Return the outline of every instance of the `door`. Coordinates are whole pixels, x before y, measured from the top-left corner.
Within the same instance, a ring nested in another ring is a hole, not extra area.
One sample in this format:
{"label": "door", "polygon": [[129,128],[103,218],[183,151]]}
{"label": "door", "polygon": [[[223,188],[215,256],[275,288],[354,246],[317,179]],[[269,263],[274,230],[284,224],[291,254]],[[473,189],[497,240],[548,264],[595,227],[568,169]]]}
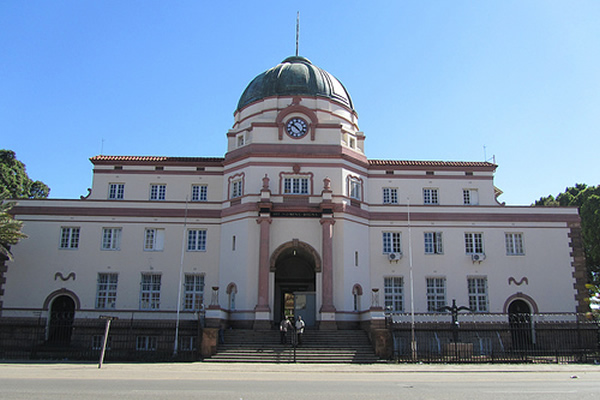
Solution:
{"label": "door", "polygon": [[294,313],[296,317],[300,315],[303,319],[307,327],[311,327],[315,326],[316,318],[316,292],[294,292]]}

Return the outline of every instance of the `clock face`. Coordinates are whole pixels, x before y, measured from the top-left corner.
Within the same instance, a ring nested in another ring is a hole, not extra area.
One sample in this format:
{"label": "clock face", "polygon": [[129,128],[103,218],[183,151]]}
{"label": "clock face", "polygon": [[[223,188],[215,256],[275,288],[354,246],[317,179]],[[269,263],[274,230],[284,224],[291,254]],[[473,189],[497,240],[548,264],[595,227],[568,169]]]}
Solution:
{"label": "clock face", "polygon": [[301,118],[294,117],[287,122],[286,126],[286,130],[288,134],[292,137],[297,138],[303,137],[307,133],[308,129],[307,123]]}

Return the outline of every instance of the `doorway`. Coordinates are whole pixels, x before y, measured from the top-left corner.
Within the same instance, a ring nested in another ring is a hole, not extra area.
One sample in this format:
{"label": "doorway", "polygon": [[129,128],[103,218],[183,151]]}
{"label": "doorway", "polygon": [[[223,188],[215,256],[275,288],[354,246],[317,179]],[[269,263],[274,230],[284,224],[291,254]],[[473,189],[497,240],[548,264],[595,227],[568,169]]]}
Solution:
{"label": "doorway", "polygon": [[311,254],[305,251],[301,248],[291,247],[279,254],[276,261],[274,293],[274,312],[275,324],[278,324],[281,319],[284,315],[288,317],[302,315],[307,327],[315,326],[316,320],[315,269],[314,260]]}
{"label": "doorway", "polygon": [[533,346],[533,341],[531,315],[531,309],[528,303],[521,299],[515,300],[508,307],[510,329],[513,346],[514,349],[521,351],[531,349]]}
{"label": "doorway", "polygon": [[47,343],[51,345],[60,346],[69,346],[71,342],[71,338],[75,311],[75,301],[70,297],[62,294],[54,299],[50,308],[50,316],[48,328],[48,334]]}

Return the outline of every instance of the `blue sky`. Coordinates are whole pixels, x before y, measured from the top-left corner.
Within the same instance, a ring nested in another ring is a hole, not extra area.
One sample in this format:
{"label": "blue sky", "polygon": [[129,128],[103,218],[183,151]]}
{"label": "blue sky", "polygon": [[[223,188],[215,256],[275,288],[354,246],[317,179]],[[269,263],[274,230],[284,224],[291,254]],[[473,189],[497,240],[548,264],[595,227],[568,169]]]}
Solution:
{"label": "blue sky", "polygon": [[495,183],[505,193],[498,199],[512,205],[530,204],[541,196],[556,194],[577,183],[600,184],[597,156],[600,146],[600,1],[263,1],[68,1],[2,0],[0,10],[0,148],[15,150],[33,180],[42,180],[51,187],[51,198],[79,198],[91,184],[92,166],[88,159],[95,155],[223,156],[226,150],[226,133],[233,123],[233,112],[244,88],[257,75],[295,52],[295,12],[300,11],[300,54],[337,77],[350,92],[365,136],[367,157],[374,159],[481,161],[494,155],[498,166]]}

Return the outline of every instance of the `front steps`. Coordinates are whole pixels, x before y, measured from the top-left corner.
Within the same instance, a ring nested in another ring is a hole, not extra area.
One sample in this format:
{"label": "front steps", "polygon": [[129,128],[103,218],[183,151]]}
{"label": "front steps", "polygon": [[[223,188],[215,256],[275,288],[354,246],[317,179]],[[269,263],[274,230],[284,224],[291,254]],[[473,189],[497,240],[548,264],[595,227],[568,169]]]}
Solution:
{"label": "front steps", "polygon": [[[374,363],[380,361],[374,352],[366,332],[359,330],[342,330],[330,331],[306,330],[303,336],[303,343],[295,349],[295,362],[300,363]],[[286,344],[280,344],[280,336],[279,331],[273,330],[264,331],[246,330],[225,330],[224,335],[224,343],[218,345],[217,354],[204,360],[208,362],[245,362],[268,363],[294,363],[294,352],[289,335]]]}

